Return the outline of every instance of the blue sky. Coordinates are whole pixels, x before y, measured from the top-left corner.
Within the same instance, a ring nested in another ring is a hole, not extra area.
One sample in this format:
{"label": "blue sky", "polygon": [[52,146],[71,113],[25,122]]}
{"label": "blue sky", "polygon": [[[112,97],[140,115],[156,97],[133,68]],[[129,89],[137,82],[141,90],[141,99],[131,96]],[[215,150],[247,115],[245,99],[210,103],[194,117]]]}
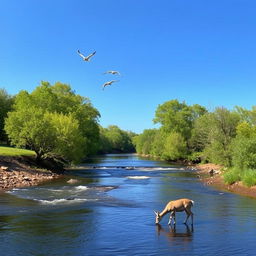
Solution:
{"label": "blue sky", "polygon": [[[231,109],[237,105],[249,109],[256,104],[256,20],[255,16],[256,0],[157,0],[68,0],[1,0],[0,19],[1,30],[0,49],[0,87],[5,89],[11,94],[15,94],[24,89],[30,92],[43,80],[53,83],[57,81],[70,84],[76,93],[90,98],[91,102],[101,113],[100,124],[105,127],[112,124],[118,125],[122,129],[141,133],[144,129],[157,127],[152,122],[157,106],[169,100],[177,99],[190,105],[198,103],[211,111],[219,105]],[[91,62],[83,62],[77,53],[78,49],[85,54],[97,51]],[[122,76],[118,78],[110,75],[103,75],[104,70],[120,70]],[[101,87],[103,83],[113,79],[121,80],[103,91]]]}

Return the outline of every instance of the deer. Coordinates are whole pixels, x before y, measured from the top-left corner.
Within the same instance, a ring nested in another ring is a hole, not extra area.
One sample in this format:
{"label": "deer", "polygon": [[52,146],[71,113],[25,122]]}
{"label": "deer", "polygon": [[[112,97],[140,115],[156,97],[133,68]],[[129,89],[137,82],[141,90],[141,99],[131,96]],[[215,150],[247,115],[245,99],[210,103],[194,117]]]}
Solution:
{"label": "deer", "polygon": [[185,211],[187,216],[184,222],[184,224],[187,224],[188,218],[191,217],[191,221],[193,226],[193,214],[191,210],[192,206],[194,205],[194,201],[186,198],[182,198],[184,199],[173,200],[175,201],[169,201],[162,212],[154,211],[155,215],[156,215],[155,224],[159,224],[163,216],[167,214],[168,213],[170,213],[170,217],[168,223],[168,225],[171,225],[173,218],[173,224],[176,225],[176,212],[181,212]]}

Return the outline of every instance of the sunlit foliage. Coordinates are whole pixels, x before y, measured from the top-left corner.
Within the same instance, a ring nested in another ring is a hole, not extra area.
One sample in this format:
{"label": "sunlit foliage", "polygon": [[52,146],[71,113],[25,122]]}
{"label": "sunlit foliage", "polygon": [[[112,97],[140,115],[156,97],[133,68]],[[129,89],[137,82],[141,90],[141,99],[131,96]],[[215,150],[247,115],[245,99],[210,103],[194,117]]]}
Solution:
{"label": "sunlit foliage", "polygon": [[88,98],[85,98],[75,93],[69,85],[63,84],[58,82],[53,85],[47,82],[42,82],[31,94],[26,91],[21,91],[15,98],[15,102],[13,107],[13,111],[9,112],[8,117],[6,120],[5,129],[13,145],[26,147],[35,151],[38,160],[45,157],[62,158],[69,162],[71,161],[76,162],[80,160],[87,155],[96,152],[98,144],[99,132],[98,121],[99,113],[91,104]]}

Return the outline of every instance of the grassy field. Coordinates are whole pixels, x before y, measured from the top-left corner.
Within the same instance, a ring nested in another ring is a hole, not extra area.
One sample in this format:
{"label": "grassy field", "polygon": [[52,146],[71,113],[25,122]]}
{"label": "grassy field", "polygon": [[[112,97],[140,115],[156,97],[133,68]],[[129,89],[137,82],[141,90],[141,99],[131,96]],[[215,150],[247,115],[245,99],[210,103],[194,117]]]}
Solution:
{"label": "grassy field", "polygon": [[35,152],[30,150],[15,148],[10,147],[0,146],[0,156],[31,156],[35,155]]}

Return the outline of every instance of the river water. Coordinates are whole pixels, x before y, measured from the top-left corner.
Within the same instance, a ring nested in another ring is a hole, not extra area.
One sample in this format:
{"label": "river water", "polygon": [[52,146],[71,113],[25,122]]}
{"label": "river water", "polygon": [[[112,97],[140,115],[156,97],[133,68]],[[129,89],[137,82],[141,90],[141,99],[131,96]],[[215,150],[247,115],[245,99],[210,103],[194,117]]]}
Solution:
{"label": "river water", "polygon": [[[72,176],[63,178],[37,187],[16,189],[0,194],[0,255],[48,256],[113,255],[212,255],[255,255],[256,227],[256,200],[222,191],[203,185],[192,171],[180,166],[174,166],[164,162],[143,159],[131,154],[116,155],[112,154],[94,159],[91,163],[87,163],[70,172]],[[194,200],[195,204],[192,210],[194,214],[194,225],[184,225],[183,221],[185,217],[185,213],[176,213],[177,223],[176,227],[168,226],[168,215],[163,218],[160,226],[155,225],[154,210],[162,210],[168,201],[185,197]],[[77,179],[77,183],[66,183],[71,179]]]}

